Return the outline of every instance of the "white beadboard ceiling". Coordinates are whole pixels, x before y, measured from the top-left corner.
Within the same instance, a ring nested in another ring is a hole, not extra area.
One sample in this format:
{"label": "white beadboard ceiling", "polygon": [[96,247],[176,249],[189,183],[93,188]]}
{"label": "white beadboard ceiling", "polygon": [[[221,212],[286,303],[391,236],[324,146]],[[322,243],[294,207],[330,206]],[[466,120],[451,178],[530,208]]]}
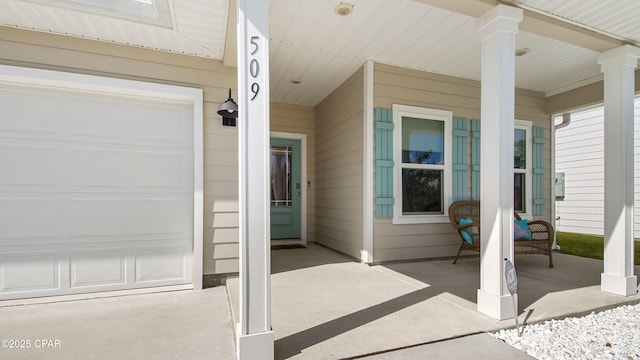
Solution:
{"label": "white beadboard ceiling", "polygon": [[[270,61],[271,101],[313,106],[321,101],[342,82],[360,68],[366,60],[476,80],[480,80],[480,45],[475,29],[476,14],[453,9],[461,4],[492,6],[499,2],[494,0],[457,0],[455,5],[448,0],[270,0]],[[83,0],[0,0],[0,25],[54,33],[221,60],[225,57],[225,42],[236,34],[226,34],[229,6],[235,6],[234,0],[155,0],[157,8],[168,13],[169,23],[160,24],[69,5]],[[597,59],[598,51],[545,36],[540,32],[521,30],[516,39],[518,48],[530,48],[530,53],[516,60],[516,86],[551,95],[602,79]],[[640,42],[640,0],[506,0],[501,2],[521,7],[528,13],[541,14],[543,18],[567,23],[571,26],[586,29],[585,33],[637,46]],[[354,12],[348,16],[338,16],[333,9],[340,1],[354,4]],[[136,2],[136,0],[111,0],[115,2]],[[301,83],[293,84],[290,79],[300,79]]]}
{"label": "white beadboard ceiling", "polygon": [[631,43],[636,45],[640,44],[640,1],[636,0],[565,0],[561,1],[555,0],[513,0],[509,2],[517,5],[521,5],[526,9],[551,15],[570,22],[582,25],[586,27],[614,37],[627,40]]}

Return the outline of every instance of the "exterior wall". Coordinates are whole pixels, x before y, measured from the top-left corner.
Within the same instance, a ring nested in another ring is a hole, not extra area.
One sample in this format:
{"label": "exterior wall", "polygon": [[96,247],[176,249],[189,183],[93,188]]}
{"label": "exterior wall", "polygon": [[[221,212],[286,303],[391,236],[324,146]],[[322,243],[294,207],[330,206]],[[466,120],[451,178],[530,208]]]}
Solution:
{"label": "exterior wall", "polygon": [[[480,82],[437,74],[412,70],[376,63],[374,71],[374,107],[391,109],[392,104],[400,104],[432,108],[452,111],[454,116],[476,119],[480,119]],[[374,217],[374,262],[405,259],[446,257],[455,255],[460,241],[449,223],[398,225],[392,224],[392,219],[379,219]],[[543,94],[525,90],[517,89],[516,95],[515,118],[532,121],[533,126],[545,128],[545,148],[545,207],[544,216],[535,217],[549,221],[551,217],[550,195],[551,191],[551,124],[549,116],[544,112],[545,99]],[[470,177],[467,183],[471,184]],[[470,143],[467,149],[471,149]]]}
{"label": "exterior wall", "polygon": [[[570,110],[577,110],[582,109],[588,106],[595,106],[602,103],[604,98],[604,81],[599,81],[594,83],[548,97],[546,101],[545,109],[548,114],[556,114],[566,112]],[[635,93],[640,92],[640,69],[635,71]]]}
{"label": "exterior wall", "polygon": [[363,197],[362,192],[363,172],[363,71],[361,68],[316,107],[317,120],[316,129],[316,178],[317,205],[316,210],[316,241],[353,257],[360,258],[363,241]]}
{"label": "exterior wall", "polygon": [[312,185],[307,190],[307,241],[316,241],[316,195],[317,191],[316,186],[316,118],[315,109],[311,107],[273,103],[272,102],[270,111],[271,131],[294,133],[307,135],[307,159],[301,159],[307,163],[307,181]]}
{"label": "exterior wall", "polygon": [[[556,146],[556,172],[565,172],[565,196],[556,198],[556,222],[557,230],[569,232],[598,235],[604,235],[604,112],[603,105],[572,112],[571,122],[568,126],[556,130],[555,142]],[[640,154],[640,96],[635,101],[635,155]],[[640,189],[636,189],[635,200],[635,221],[634,238],[640,238]],[[635,184],[640,183],[640,164],[636,158],[635,167]]]}
{"label": "exterior wall", "polygon": [[[202,88],[204,96],[204,274],[234,273],[238,271],[237,132],[234,127],[223,127],[216,112],[220,102],[226,100],[229,88],[236,89],[237,80],[235,68],[224,67],[221,61],[199,58],[31,31],[0,27],[0,64],[40,68]],[[308,135],[308,179],[311,183],[308,193],[308,241],[316,241],[357,258],[362,250],[363,226],[363,137],[363,72],[361,68],[315,108],[278,104],[272,104],[272,131],[303,133]],[[450,110],[457,116],[477,119],[480,114],[480,82],[379,64],[375,64],[374,85],[374,106],[388,108],[394,103]],[[451,256],[459,244],[449,224],[413,225],[393,225],[387,219],[374,219],[374,261]],[[546,135],[550,139],[550,122],[543,110],[545,102],[542,94],[518,89],[516,93],[516,118],[533,121],[534,126],[547,128]],[[550,199],[546,198],[544,219],[550,219]],[[550,195],[551,173],[547,171],[545,192]],[[545,161],[550,164],[550,141],[545,146]]]}
{"label": "exterior wall", "polygon": [[[234,273],[238,271],[238,196],[237,131],[235,127],[224,127],[217,111],[219,104],[228,98],[228,88],[233,89],[233,95],[237,98],[237,84],[236,69],[223,66],[221,61],[174,54],[31,31],[0,27],[0,63],[8,65],[31,67],[62,71],[192,87],[204,89],[204,247],[204,274]],[[308,179],[313,184],[315,180],[315,110],[308,107],[272,104],[272,130],[308,134]],[[308,192],[308,241],[314,241],[315,225],[315,190],[313,186]]]}

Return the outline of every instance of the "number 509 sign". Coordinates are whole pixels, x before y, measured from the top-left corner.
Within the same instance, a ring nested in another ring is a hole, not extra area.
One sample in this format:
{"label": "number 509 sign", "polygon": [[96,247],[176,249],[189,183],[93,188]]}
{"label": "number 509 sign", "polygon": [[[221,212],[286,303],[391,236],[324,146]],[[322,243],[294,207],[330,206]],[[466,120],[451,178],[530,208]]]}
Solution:
{"label": "number 509 sign", "polygon": [[[250,99],[252,101],[254,101],[258,95],[260,91],[260,84],[256,81],[260,73],[260,63],[257,58],[253,57],[250,61],[249,66],[249,74],[252,82],[250,86],[250,90],[252,95]],[[255,56],[260,50],[258,42],[260,38],[259,36],[250,36],[250,43],[253,48],[250,54],[251,56]]]}

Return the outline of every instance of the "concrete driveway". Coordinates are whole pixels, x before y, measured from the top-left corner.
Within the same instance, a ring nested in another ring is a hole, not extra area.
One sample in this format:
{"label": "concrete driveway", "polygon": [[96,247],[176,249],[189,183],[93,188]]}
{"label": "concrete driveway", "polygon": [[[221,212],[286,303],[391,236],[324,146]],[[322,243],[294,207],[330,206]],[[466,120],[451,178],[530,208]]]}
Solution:
{"label": "concrete driveway", "polygon": [[80,360],[97,359],[233,359],[235,351],[234,336],[226,287],[218,287],[199,291],[189,290],[63,302],[7,307],[0,308],[0,359],[76,359]]}

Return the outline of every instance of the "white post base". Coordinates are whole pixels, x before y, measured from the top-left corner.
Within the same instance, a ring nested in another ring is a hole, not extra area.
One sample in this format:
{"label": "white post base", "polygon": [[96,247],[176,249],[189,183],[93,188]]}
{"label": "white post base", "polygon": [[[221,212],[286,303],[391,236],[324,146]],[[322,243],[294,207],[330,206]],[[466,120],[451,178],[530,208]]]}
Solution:
{"label": "white post base", "polygon": [[637,278],[636,276],[620,276],[611,274],[601,273],[601,290],[612,293],[625,296],[631,296],[636,295],[638,291]]}
{"label": "white post base", "polygon": [[[515,318],[517,314],[515,312],[513,301],[514,301],[511,295],[500,296],[488,293],[478,288],[477,299],[477,307],[478,311],[498,320],[505,320]],[[518,299],[517,294],[515,294],[516,307]]]}
{"label": "white post base", "polygon": [[274,335],[273,331],[244,335],[237,334],[237,360],[252,360],[256,359],[267,360],[274,360]]}

